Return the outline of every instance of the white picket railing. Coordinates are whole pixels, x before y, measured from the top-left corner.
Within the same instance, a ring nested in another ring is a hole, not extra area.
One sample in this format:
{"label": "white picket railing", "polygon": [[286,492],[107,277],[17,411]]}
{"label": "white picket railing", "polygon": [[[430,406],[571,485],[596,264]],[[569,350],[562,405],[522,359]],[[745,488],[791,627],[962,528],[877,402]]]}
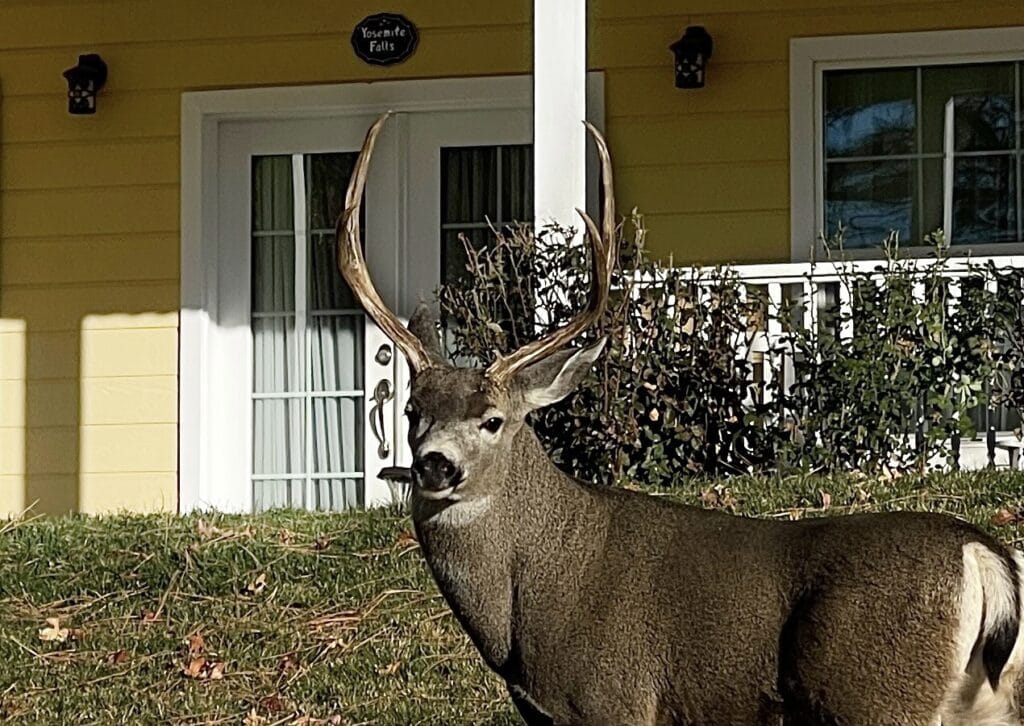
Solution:
{"label": "white picket railing", "polygon": [[[840,337],[855,335],[852,320],[853,304],[848,287],[841,283],[846,275],[855,272],[858,278],[869,277],[883,285],[889,263],[877,260],[835,261],[730,266],[743,286],[741,293],[750,297],[756,288],[768,303],[764,325],[749,340],[737,343],[737,355],[751,363],[752,384],[759,383],[761,401],[769,401],[775,374],[781,375],[780,388],[787,391],[794,381],[794,369],[785,344],[781,314],[791,305],[798,305],[802,312],[804,325],[814,335],[818,329],[817,320],[823,310],[830,308],[842,322]],[[978,424],[983,437],[972,442],[960,442],[960,464],[966,468],[975,468],[998,461],[1012,466],[1024,464],[1024,450],[1012,429],[1019,425],[1011,411],[987,409]],[[956,258],[945,261],[940,275],[949,281],[950,306],[956,306],[962,278],[984,275],[982,267],[990,263],[997,268],[1024,268],[1024,256],[998,256],[967,259]],[[898,260],[894,265],[910,274],[923,273],[936,263],[933,259]],[[697,269],[691,269],[697,285],[716,285],[716,276],[699,275]],[[998,293],[998,280],[988,277],[984,283]],[[640,285],[657,284],[657,279],[637,279]],[[925,293],[923,281],[914,290],[923,298]]]}

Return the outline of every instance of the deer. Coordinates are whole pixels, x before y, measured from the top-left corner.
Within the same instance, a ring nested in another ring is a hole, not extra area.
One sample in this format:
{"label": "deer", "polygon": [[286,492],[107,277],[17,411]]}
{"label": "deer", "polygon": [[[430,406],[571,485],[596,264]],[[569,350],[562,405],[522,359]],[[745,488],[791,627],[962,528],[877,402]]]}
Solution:
{"label": "deer", "polygon": [[591,254],[588,304],[572,321],[483,367],[457,367],[447,364],[433,313],[421,302],[406,326],[378,295],[363,256],[358,219],[369,163],[387,113],[370,127],[353,172],[337,227],[340,271],[367,312],[409,361],[408,440],[412,456],[411,516],[423,556],[439,591],[487,666],[504,681],[513,704],[527,725],[650,726],[777,724],[864,726],[907,724],[935,726],[1018,724],[1023,654],[1021,619],[1024,557],[971,524],[947,515],[903,512],[854,514],[789,521],[758,519],[686,505],[645,493],[576,479],[555,466],[527,421],[527,414],[567,397],[601,355],[605,340],[577,348],[570,343],[602,317],[618,250],[612,166],[606,142],[592,124],[585,125],[600,154],[603,225],[579,210]]}

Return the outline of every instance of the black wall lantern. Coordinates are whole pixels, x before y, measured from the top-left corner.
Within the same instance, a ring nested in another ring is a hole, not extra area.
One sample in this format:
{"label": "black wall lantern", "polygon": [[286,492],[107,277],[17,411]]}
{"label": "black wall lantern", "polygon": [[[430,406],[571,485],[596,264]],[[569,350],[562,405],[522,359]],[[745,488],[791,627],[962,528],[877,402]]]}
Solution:
{"label": "black wall lantern", "polygon": [[96,109],[96,95],[105,83],[107,76],[107,65],[98,54],[85,54],[79,56],[78,65],[64,71],[63,75],[68,81],[68,107],[69,113],[77,115],[84,114],[94,114]]}
{"label": "black wall lantern", "polygon": [[712,39],[703,26],[691,26],[686,28],[683,36],[669,47],[675,56],[675,84],[677,88],[685,89],[700,88],[704,87],[707,63],[712,53],[713,44]]}

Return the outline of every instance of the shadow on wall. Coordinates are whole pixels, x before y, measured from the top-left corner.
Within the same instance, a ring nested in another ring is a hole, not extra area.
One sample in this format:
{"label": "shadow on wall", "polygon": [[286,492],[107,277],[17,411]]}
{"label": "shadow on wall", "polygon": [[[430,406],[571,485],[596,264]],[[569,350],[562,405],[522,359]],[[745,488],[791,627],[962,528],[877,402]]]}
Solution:
{"label": "shadow on wall", "polygon": [[[29,508],[35,513],[175,510],[177,497],[177,279],[121,281],[101,279],[124,264],[116,255],[117,247],[141,245],[140,236],[96,234],[70,239],[5,234],[3,241],[3,265],[0,281],[0,512],[19,512]],[[19,230],[16,218],[2,226]],[[176,240],[160,239],[177,251]]]}

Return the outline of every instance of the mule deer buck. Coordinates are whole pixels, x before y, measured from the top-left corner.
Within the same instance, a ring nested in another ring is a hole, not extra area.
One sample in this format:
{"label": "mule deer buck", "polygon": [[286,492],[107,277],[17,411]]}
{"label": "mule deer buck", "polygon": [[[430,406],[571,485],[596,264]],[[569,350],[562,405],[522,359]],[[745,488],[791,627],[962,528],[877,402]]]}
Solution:
{"label": "mule deer buck", "polygon": [[432,317],[421,305],[407,327],[386,307],[371,281],[361,250],[358,218],[370,157],[386,115],[369,130],[351,180],[338,228],[340,269],[367,311],[407,357],[412,373],[408,421],[413,461],[412,515],[422,550],[439,589],[486,662],[505,682],[515,705],[528,724],[647,725],[837,724],[867,726],[886,724],[1019,724],[1015,695],[1024,658],[1020,624],[1023,557],[982,532],[949,516],[905,513],[869,514],[789,522],[748,519],[576,480],[555,468],[524,417],[568,395],[602,352],[603,341],[581,349],[566,345],[601,316],[609,290],[617,246],[611,164],[604,140],[589,124],[603,167],[603,228],[580,212],[593,250],[589,306],[568,325],[480,369],[447,366]]}

